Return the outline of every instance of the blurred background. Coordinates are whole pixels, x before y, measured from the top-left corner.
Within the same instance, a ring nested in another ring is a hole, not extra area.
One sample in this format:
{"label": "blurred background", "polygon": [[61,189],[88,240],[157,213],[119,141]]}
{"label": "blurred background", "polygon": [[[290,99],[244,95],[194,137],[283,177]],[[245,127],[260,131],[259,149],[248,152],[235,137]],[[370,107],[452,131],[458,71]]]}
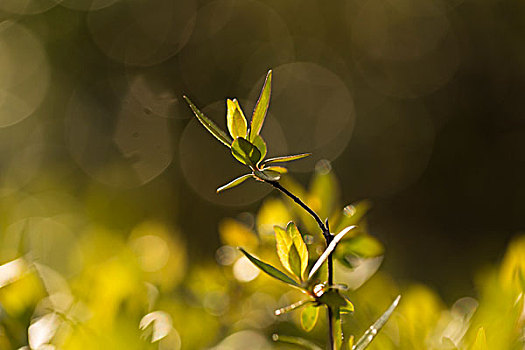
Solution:
{"label": "blurred background", "polygon": [[[19,261],[14,271],[24,271],[28,260],[40,264],[39,275],[68,284],[76,298],[82,299],[82,289],[112,290],[106,309],[121,310],[120,295],[128,307],[159,294],[172,299],[168,313],[154,315],[158,320],[197,304],[198,297],[175,298],[180,283],[187,285],[200,274],[220,273],[216,257],[227,253],[218,233],[225,217],[234,218],[250,230],[258,228],[261,202],[266,198],[280,198],[268,187],[254,181],[217,196],[214,189],[243,173],[242,167],[195,119],[181,97],[186,94],[217,124],[225,128],[225,98],[238,98],[247,116],[251,114],[268,68],[273,70],[273,93],[263,133],[271,156],[311,151],[312,157],[290,164],[291,178],[306,189],[316,171],[325,174],[327,166],[338,180],[335,194],[341,207],[367,199],[371,205],[367,214],[367,230],[386,247],[381,270],[401,286],[417,281],[433,289],[448,307],[459,298],[477,295],[475,276],[482,268],[500,263],[508,242],[525,228],[525,101],[521,96],[525,85],[525,3],[515,0],[241,0],[1,0],[0,5],[0,264]],[[15,302],[14,313],[21,321],[1,329],[0,334],[11,334],[5,349],[27,345],[26,328],[42,298],[40,294]],[[212,311],[194,318],[208,317],[207,326],[218,330],[202,343],[185,348],[208,348],[229,334],[216,320],[223,299],[214,294],[207,299]],[[140,293],[133,287],[144,278],[150,288]],[[3,299],[4,319],[10,314]],[[127,281],[112,284],[116,275]]]}

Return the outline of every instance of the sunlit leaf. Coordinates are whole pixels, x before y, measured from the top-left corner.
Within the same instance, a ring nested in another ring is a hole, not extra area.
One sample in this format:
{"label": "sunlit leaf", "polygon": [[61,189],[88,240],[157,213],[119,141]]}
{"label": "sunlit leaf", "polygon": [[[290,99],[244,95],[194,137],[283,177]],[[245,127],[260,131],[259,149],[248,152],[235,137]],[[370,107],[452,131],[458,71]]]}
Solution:
{"label": "sunlit leaf", "polygon": [[274,228],[276,243],[276,248],[279,259],[284,268],[291,273],[293,272],[290,266],[289,259],[289,255],[290,249],[293,244],[293,242],[291,238],[286,231],[286,230],[281,227],[276,225]]}
{"label": "sunlit leaf", "polygon": [[472,347],[471,346],[471,350],[488,350],[487,344],[485,331],[484,327],[480,327],[477,332],[476,338]]}
{"label": "sunlit leaf", "polygon": [[352,350],[354,346],[354,337],[352,334],[349,338],[348,343],[348,347],[346,348]]}
{"label": "sunlit leaf", "polygon": [[301,315],[301,325],[304,330],[308,332],[310,332],[314,327],[317,322],[319,311],[319,307],[315,305],[311,304],[313,305],[309,305],[302,310]]}
{"label": "sunlit leaf", "polygon": [[297,277],[300,280],[302,280],[301,275],[301,259],[296,247],[293,244],[290,249],[289,256],[289,262],[293,275]]}
{"label": "sunlit leaf", "polygon": [[218,188],[216,191],[219,193],[223,191],[234,187],[242,183],[246,180],[251,177],[253,177],[253,174],[245,174]]}
{"label": "sunlit leaf", "polygon": [[286,230],[289,236],[292,240],[295,248],[296,249],[300,259],[300,272],[298,276],[304,281],[304,276],[308,263],[309,256],[307,247],[303,239],[301,234],[297,228],[294,222],[289,222],[287,226]]}
{"label": "sunlit leaf", "polygon": [[336,350],[342,350],[343,346],[343,333],[342,326],[340,308],[336,307],[332,309],[333,315],[333,327],[334,349]]}
{"label": "sunlit leaf", "polygon": [[325,160],[319,162],[316,166],[316,172],[311,182],[310,189],[307,199],[307,201],[311,208],[321,217],[329,217],[334,211],[339,200],[339,185],[335,176],[331,171],[331,164]]}
{"label": "sunlit leaf", "polygon": [[301,154],[285,156],[282,156],[278,157],[270,158],[266,160],[262,163],[264,165],[274,163],[286,162],[300,159],[311,155],[311,153],[305,153]]}
{"label": "sunlit leaf", "polygon": [[309,280],[314,276],[317,271],[327,259],[330,254],[334,251],[337,245],[344,236],[353,229],[356,227],[354,226],[349,226],[344,229],[332,239],[332,240],[321,256],[318,259],[312,268],[309,274],[308,279]]}
{"label": "sunlit leaf", "polygon": [[273,334],[272,339],[279,342],[297,345],[306,349],[313,350],[322,350],[322,348],[310,341],[303,338],[298,337],[288,336]]}
{"label": "sunlit leaf", "polygon": [[243,249],[239,248],[248,259],[261,270],[270,276],[283,282],[296,287],[301,288],[299,284],[282,272],[274,267],[259,260],[248,253]]}
{"label": "sunlit leaf", "polygon": [[370,258],[379,256],[384,254],[384,248],[382,244],[374,237],[368,234],[361,234],[351,238],[343,240],[339,245],[336,254],[338,258],[343,260],[347,256],[356,256],[364,258]]}
{"label": "sunlit leaf", "polygon": [[235,99],[233,100],[227,99],[227,126],[231,136],[234,139],[238,137],[246,137],[247,131],[247,122],[242,110],[237,100]]}
{"label": "sunlit leaf", "polygon": [[280,174],[284,174],[288,172],[288,169],[284,167],[278,166],[267,166],[269,167],[264,167],[263,170],[269,170],[280,173]]}
{"label": "sunlit leaf", "polygon": [[269,179],[271,181],[277,181],[279,180],[281,176],[280,173],[269,169],[266,169],[262,170],[263,175],[264,173],[265,178]]}
{"label": "sunlit leaf", "polygon": [[332,289],[328,289],[325,293],[322,294],[320,298],[318,298],[318,301],[332,308],[336,308],[347,307],[349,303],[345,297],[340,294],[337,290]]}
{"label": "sunlit leaf", "polygon": [[237,159],[242,163],[249,166],[255,168],[257,163],[261,158],[261,154],[259,150],[251,143],[242,137],[238,137],[233,141],[231,149],[233,156]]}
{"label": "sunlit leaf", "polygon": [[260,135],[256,135],[254,139],[251,141],[258,150],[260,151],[261,155],[261,161],[266,156],[267,152],[267,147],[265,142],[261,136]]}
{"label": "sunlit leaf", "polygon": [[346,302],[347,303],[343,306],[341,306],[340,311],[343,314],[348,314],[354,312],[354,306],[353,304],[347,297],[343,296],[345,298]]}
{"label": "sunlit leaf", "polygon": [[312,303],[314,303],[314,301],[312,300],[301,300],[295,303],[276,310],[274,312],[276,316],[282,315],[283,314],[297,309]]}
{"label": "sunlit leaf", "polygon": [[372,342],[375,337],[386,323],[397,306],[401,297],[402,296],[398,296],[385,312],[381,316],[374,324],[370,326],[366,332],[363,335],[356,343],[353,350],[362,350],[366,348]]}
{"label": "sunlit leaf", "polygon": [[254,109],[251,123],[249,140],[254,142],[256,136],[259,135],[261,129],[269,106],[271,91],[272,70],[269,70],[268,72],[259,98]]}
{"label": "sunlit leaf", "polygon": [[215,137],[225,145],[230,148],[233,141],[230,137],[213,122],[202,113],[191,101],[188,97],[184,96],[183,97],[186,101],[192,110],[194,114],[201,124]]}

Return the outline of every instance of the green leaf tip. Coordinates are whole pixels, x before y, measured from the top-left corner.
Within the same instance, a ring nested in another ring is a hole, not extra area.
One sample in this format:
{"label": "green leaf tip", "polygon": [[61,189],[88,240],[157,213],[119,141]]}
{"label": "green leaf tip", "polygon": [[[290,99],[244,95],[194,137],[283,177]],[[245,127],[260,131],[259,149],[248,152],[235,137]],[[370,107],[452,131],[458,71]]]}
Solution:
{"label": "green leaf tip", "polygon": [[398,305],[402,295],[398,295],[394,301],[389,307],[379,318],[374,324],[370,326],[360,339],[356,342],[352,349],[353,350],[363,350],[368,347],[368,346],[386,323]]}
{"label": "green leaf tip", "polygon": [[212,121],[203,114],[193,103],[188,97],[184,95],[183,98],[188,104],[192,110],[195,116],[199,121],[211,134],[225,145],[230,148],[233,141],[229,136]]}
{"label": "green leaf tip", "polygon": [[300,154],[294,155],[281,156],[267,159],[262,163],[263,165],[275,163],[287,162],[300,159],[307,157],[311,155],[311,153],[304,153]]}
{"label": "green leaf tip", "polygon": [[243,112],[237,100],[235,99],[227,99],[227,126],[231,136],[234,139],[238,137],[246,137],[247,133],[247,122]]}
{"label": "green leaf tip", "polygon": [[218,188],[216,189],[217,193],[219,193],[223,191],[234,187],[239,185],[249,178],[254,176],[252,175],[254,174],[245,174]]}
{"label": "green leaf tip", "polygon": [[256,136],[259,135],[260,131],[262,128],[267,112],[269,105],[271,93],[272,70],[269,70],[266,77],[262,90],[253,112],[250,130],[249,140],[253,142]]}
{"label": "green leaf tip", "polygon": [[263,262],[251,255],[242,248],[239,248],[240,251],[257,267],[262,271],[268,275],[276,279],[293,286],[301,289],[301,286],[296,282],[288,276],[279,270],[272,266],[268,264]]}

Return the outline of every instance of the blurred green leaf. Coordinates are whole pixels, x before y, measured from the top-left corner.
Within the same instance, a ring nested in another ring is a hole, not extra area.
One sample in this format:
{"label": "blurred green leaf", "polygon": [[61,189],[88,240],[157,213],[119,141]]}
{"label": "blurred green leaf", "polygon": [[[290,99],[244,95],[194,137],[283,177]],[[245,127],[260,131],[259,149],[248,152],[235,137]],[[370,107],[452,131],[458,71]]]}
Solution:
{"label": "blurred green leaf", "polygon": [[486,338],[485,331],[484,327],[480,327],[477,332],[476,338],[472,347],[471,350],[488,350]]}
{"label": "blurred green leaf", "polygon": [[342,350],[343,348],[343,331],[342,326],[340,309],[337,307],[335,307],[331,310],[333,310],[333,327],[334,349],[337,350]]}
{"label": "blurred green leaf", "polygon": [[342,307],[351,307],[347,305],[349,304],[349,303],[347,299],[340,294],[337,290],[333,289],[329,289],[318,298],[319,302],[328,306],[334,309],[336,308],[338,309]]}
{"label": "blurred green leaf", "polygon": [[310,341],[303,338],[290,336],[285,336],[281,335],[273,334],[272,339],[275,341],[296,345],[310,350],[322,350],[322,348]]}
{"label": "blurred green leaf", "polygon": [[213,122],[204,115],[192,102],[188,97],[184,96],[183,97],[189,105],[193,112],[196,117],[199,121],[211,134],[228,147],[230,148],[233,141],[230,137]]}
{"label": "blurred green leaf", "polygon": [[240,246],[247,248],[255,248],[259,245],[259,241],[257,235],[250,228],[246,226],[242,223],[234,219],[230,218],[227,218],[220,221],[218,228],[219,232],[219,236],[222,243],[233,247]]}
{"label": "blurred green leaf", "polygon": [[382,244],[374,237],[368,234],[364,234],[364,233],[348,239],[346,239],[340,242],[336,254],[336,258],[340,260],[347,265],[347,261],[345,258],[349,256],[356,256],[364,258],[370,258],[379,256],[384,254],[384,248]]}
{"label": "blurred green leaf", "polygon": [[270,98],[271,94],[271,90],[272,70],[269,70],[268,72],[259,98],[254,109],[251,123],[249,140],[254,142],[257,135],[259,135],[261,129],[269,106]]}
{"label": "blurred green leaf", "polygon": [[274,267],[259,260],[248,253],[243,249],[239,248],[248,259],[261,270],[270,276],[283,282],[296,287],[301,288],[301,286],[296,282],[288,276],[279,270]]}
{"label": "blurred green leaf", "polygon": [[357,225],[368,211],[370,209],[371,205],[370,201],[364,200],[359,202],[345,206],[338,222],[337,227],[335,227],[335,231],[339,231],[345,227],[352,225]]}
{"label": "blurred green leaf", "polygon": [[375,337],[386,323],[397,306],[401,297],[402,296],[398,296],[385,312],[381,315],[379,319],[372,325],[369,328],[357,342],[353,349],[354,350],[362,350],[366,348],[372,342]]}
{"label": "blurred green leaf", "polygon": [[282,315],[283,314],[294,310],[307,305],[315,302],[312,300],[301,300],[295,303],[276,310],[274,312],[276,316]]}
{"label": "blurred green leaf", "polygon": [[227,98],[227,126],[231,136],[234,140],[238,137],[246,137],[247,133],[247,122],[242,110],[237,100],[235,99],[231,100]]}
{"label": "blurred green leaf", "polygon": [[318,320],[319,308],[317,305],[307,305],[302,311],[301,314],[301,325],[303,329],[307,332],[310,332],[314,327]]}
{"label": "blurred green leaf", "polygon": [[257,163],[261,158],[261,154],[259,150],[251,143],[242,137],[238,137],[233,141],[231,149],[233,156],[240,161],[240,162],[253,168],[255,168]]}
{"label": "blurred green leaf", "polygon": [[286,230],[291,239],[300,259],[300,272],[298,276],[301,280],[305,280],[304,279],[305,272],[308,265],[309,256],[307,247],[303,239],[301,234],[297,228],[294,222],[289,222],[287,226]]}
{"label": "blurred green leaf", "polygon": [[266,160],[262,163],[264,165],[274,163],[286,162],[300,159],[311,155],[311,153],[305,153],[301,154],[285,156],[282,156],[278,157],[270,158]]}
{"label": "blurred green leaf", "polygon": [[326,249],[316,262],[312,268],[309,274],[308,279],[309,281],[314,276],[317,271],[327,259],[328,257],[335,249],[340,240],[349,232],[356,227],[354,226],[349,226],[344,229],[338,234],[334,237]]}
{"label": "blurred green leaf", "polygon": [[242,183],[246,180],[251,177],[253,177],[253,174],[245,174],[218,188],[216,191],[219,193],[223,191],[234,187]]}
{"label": "blurred green leaf", "polygon": [[251,141],[258,150],[260,151],[261,155],[261,161],[266,156],[267,152],[267,147],[265,142],[261,136],[260,135],[256,135],[254,139]]}
{"label": "blurred green leaf", "polygon": [[312,209],[321,217],[329,217],[334,211],[339,200],[340,191],[338,182],[335,176],[331,171],[331,164],[327,161],[320,161],[316,166],[316,171],[311,183],[309,193],[307,198],[307,202]]}

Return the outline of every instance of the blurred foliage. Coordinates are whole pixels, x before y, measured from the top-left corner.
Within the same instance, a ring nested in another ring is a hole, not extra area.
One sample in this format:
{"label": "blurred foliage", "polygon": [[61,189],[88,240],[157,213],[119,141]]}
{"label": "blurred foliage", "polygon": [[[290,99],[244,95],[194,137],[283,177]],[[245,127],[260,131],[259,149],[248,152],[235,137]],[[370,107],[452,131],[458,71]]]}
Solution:
{"label": "blurred foliage", "polygon": [[[288,348],[301,334],[301,323],[310,330],[308,338],[319,344],[324,344],[326,325],[324,312],[312,313],[312,307],[303,313],[287,313],[277,317],[273,311],[302,298],[302,293],[261,274],[235,247],[243,244],[265,260],[278,265],[273,229],[267,224],[292,217],[306,233],[313,224],[307,217],[301,218],[287,198],[268,197],[253,216],[246,213],[236,218],[227,218],[218,224],[222,244],[216,251],[216,262],[204,261],[188,265],[186,245],[179,232],[162,222],[146,221],[137,225],[125,235],[104,227],[91,225],[80,214],[73,217],[64,212],[44,218],[33,217],[14,223],[1,233],[0,298],[0,349],[95,349],[253,349]],[[465,349],[522,349],[524,345],[524,237],[519,237],[511,243],[499,267],[487,267],[476,276],[477,294],[457,300],[449,309],[432,288],[419,284],[397,285],[386,273],[376,272],[384,251],[382,245],[367,230],[365,213],[370,206],[367,202],[355,203],[338,214],[337,192],[332,196],[319,195],[340,187],[327,162],[318,167],[308,189],[303,188],[287,175],[284,180],[301,191],[312,205],[342,222],[359,224],[360,229],[338,247],[337,279],[351,286],[344,294],[355,304],[356,312],[342,316],[345,333],[359,335],[384,311],[395,295],[404,294],[399,306],[369,349]],[[305,240],[311,256],[318,256],[323,249],[319,236],[305,234]],[[81,229],[74,235],[58,231],[64,221]],[[56,236],[41,237],[41,230],[50,227]],[[277,329],[284,334],[275,344],[270,337]],[[311,327],[317,317],[322,320]]]}

